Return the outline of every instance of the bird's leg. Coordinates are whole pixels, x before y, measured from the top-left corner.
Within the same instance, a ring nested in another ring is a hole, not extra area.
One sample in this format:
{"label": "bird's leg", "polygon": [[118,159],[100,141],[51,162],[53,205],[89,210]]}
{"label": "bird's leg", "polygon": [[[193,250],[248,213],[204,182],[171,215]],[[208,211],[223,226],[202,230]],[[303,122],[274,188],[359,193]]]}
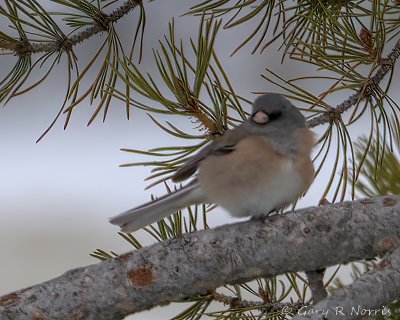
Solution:
{"label": "bird's leg", "polygon": [[267,222],[266,221],[271,215],[276,214],[279,212],[275,209],[272,210],[266,213],[265,212],[259,215],[253,216],[252,216],[250,220],[253,221],[259,221],[263,223]]}

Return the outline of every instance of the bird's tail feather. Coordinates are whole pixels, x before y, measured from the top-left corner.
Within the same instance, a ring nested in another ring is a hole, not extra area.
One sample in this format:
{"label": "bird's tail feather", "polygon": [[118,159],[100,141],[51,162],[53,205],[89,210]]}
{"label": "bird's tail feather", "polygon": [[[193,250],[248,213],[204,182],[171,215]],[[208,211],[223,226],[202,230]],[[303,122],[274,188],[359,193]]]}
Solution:
{"label": "bird's tail feather", "polygon": [[138,207],[131,209],[111,218],[110,223],[120,226],[123,232],[132,232],[164,218],[173,213],[181,209],[190,205],[204,202],[205,198],[204,194],[200,187],[196,184],[192,184],[177,191],[168,194],[156,200],[144,204]]}

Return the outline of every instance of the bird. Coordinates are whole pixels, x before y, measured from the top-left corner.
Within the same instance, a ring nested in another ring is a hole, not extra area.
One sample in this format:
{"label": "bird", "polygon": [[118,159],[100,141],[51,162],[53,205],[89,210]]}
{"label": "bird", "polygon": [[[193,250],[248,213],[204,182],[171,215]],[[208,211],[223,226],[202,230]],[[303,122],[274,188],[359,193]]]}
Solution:
{"label": "bird", "polygon": [[167,194],[155,200],[124,212],[111,218],[109,222],[120,227],[122,232],[132,232],[142,228],[190,205],[213,203],[225,209],[234,217],[246,217],[261,218],[267,214],[285,207],[294,202],[308,189],[313,180],[315,172],[311,158],[311,154],[315,141],[313,132],[307,128],[305,118],[291,102],[281,94],[270,93],[258,96],[253,103],[250,115],[243,123],[219,136],[186,161],[172,176],[172,182],[179,183],[192,177],[194,178],[180,189]]}

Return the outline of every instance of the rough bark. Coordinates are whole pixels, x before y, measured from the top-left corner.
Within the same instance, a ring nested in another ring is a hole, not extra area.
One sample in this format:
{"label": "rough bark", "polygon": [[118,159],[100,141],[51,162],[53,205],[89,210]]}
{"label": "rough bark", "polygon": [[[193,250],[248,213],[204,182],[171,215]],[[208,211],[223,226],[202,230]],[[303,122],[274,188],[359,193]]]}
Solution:
{"label": "rough bark", "polygon": [[300,309],[299,314],[293,320],[311,319],[312,320],[343,320],[360,319],[366,316],[385,315],[390,315],[390,311],[383,308],[386,304],[400,297],[400,249],[398,248],[391,254],[389,258],[382,261],[375,270],[371,271],[364,275],[348,286],[338,290],[333,294],[314,306],[306,308]]}
{"label": "rough bark", "polygon": [[[242,283],[260,277],[272,276],[288,272],[318,270],[328,266],[372,257],[394,251],[400,245],[400,196],[388,196],[303,209],[288,214],[272,216],[262,221],[251,221],[224,226],[210,230],[200,231],[185,235],[181,238],[158,243],[146,248],[125,254],[111,260],[69,271],[59,277],[38,285],[0,297],[0,319],[63,319],[122,319],[125,315],[176,301],[181,301],[198,294],[204,294],[222,285]],[[381,293],[383,297],[392,297],[383,293],[385,286]]]}

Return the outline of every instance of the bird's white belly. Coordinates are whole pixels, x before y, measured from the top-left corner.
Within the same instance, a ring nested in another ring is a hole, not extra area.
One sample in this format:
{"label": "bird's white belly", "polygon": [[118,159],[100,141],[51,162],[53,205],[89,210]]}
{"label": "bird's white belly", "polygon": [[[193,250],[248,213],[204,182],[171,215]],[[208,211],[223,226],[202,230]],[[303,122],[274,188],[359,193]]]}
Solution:
{"label": "bird's white belly", "polygon": [[227,203],[223,205],[234,216],[240,217],[243,216],[260,216],[273,210],[278,209],[296,200],[301,194],[304,187],[302,186],[300,177],[293,167],[292,161],[288,161],[282,168],[282,170],[264,181],[260,180],[248,190],[243,190],[243,198],[232,202],[237,204],[232,206]]}
{"label": "bird's white belly", "polygon": [[[258,177],[252,179],[252,183],[247,181],[243,183],[239,181],[227,180],[226,183],[220,181],[219,188],[212,188],[211,192],[207,193],[207,198],[229,211],[234,217],[256,216],[260,216],[271,211],[282,207],[295,201],[301,194],[304,189],[299,175],[295,169],[292,161],[288,160],[279,168],[281,169],[271,174],[269,171],[269,177],[263,177],[262,169],[258,173]],[[240,173],[236,174],[240,177]]]}

